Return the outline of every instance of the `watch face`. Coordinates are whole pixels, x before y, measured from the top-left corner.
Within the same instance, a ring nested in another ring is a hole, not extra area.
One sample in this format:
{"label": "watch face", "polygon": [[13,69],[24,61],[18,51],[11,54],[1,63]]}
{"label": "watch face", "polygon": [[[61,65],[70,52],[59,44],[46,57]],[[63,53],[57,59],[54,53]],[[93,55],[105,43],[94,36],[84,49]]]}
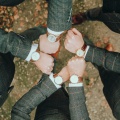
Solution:
{"label": "watch face", "polygon": [[84,51],[80,49],[78,51],[77,49],[76,55],[80,57],[84,56]]}
{"label": "watch face", "polygon": [[32,59],[33,61],[37,61],[40,57],[40,54],[38,52],[34,52],[32,55]]}
{"label": "watch face", "polygon": [[63,80],[61,76],[57,76],[54,81],[56,84],[61,85],[63,82]]}
{"label": "watch face", "polygon": [[55,42],[56,41],[56,37],[53,35],[48,35],[48,40],[51,42]]}
{"label": "watch face", "polygon": [[72,75],[70,78],[71,83],[78,83],[79,80],[77,75]]}

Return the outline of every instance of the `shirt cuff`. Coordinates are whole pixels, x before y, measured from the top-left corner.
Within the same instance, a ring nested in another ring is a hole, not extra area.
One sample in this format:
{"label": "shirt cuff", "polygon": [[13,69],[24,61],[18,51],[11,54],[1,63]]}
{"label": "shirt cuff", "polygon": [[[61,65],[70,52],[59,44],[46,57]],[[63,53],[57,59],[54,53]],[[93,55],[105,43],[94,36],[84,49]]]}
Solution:
{"label": "shirt cuff", "polygon": [[52,34],[56,36],[58,36],[64,32],[64,31],[57,32],[55,31],[50,30],[52,29],[47,28],[47,31]]}
{"label": "shirt cuff", "polygon": [[69,87],[82,87],[83,85],[83,83],[79,83],[73,84],[74,83],[69,83]]}
{"label": "shirt cuff", "polygon": [[51,73],[49,77],[50,79],[56,87],[57,89],[61,88],[61,85],[56,84],[54,81],[53,73]]}
{"label": "shirt cuff", "polygon": [[30,52],[25,60],[29,62],[31,58],[33,52],[35,52],[38,47],[38,44],[33,44],[31,48]]}
{"label": "shirt cuff", "polygon": [[84,58],[85,58],[88,51],[90,47],[91,46],[87,46],[84,56]]}

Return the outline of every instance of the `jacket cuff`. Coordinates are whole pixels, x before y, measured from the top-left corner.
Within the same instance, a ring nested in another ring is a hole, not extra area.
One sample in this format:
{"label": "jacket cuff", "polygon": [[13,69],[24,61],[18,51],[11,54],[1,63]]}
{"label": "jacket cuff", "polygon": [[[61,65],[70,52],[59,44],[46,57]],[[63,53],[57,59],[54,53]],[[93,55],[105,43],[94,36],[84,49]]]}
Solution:
{"label": "jacket cuff", "polygon": [[57,89],[53,83],[50,79],[49,77],[45,77],[47,78],[45,79],[40,83],[42,84],[37,83],[39,84],[37,85],[44,96],[48,97],[53,93],[56,91],[57,91]]}

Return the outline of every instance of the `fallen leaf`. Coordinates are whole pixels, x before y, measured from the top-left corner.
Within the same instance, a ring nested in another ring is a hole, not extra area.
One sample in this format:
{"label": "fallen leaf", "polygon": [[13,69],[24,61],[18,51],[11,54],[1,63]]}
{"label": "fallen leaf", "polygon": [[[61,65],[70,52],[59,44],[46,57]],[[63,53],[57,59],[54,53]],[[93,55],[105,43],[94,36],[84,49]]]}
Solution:
{"label": "fallen leaf", "polygon": [[105,49],[109,51],[114,51],[114,48],[112,44],[110,43],[106,45]]}
{"label": "fallen leaf", "polygon": [[102,42],[101,41],[97,41],[95,44],[95,46],[100,47],[102,46]]}
{"label": "fallen leaf", "polygon": [[104,37],[103,40],[103,41],[106,45],[109,41],[109,37]]}
{"label": "fallen leaf", "polygon": [[19,15],[17,14],[15,15],[14,16],[14,20],[17,20],[19,17]]}
{"label": "fallen leaf", "polygon": [[38,11],[41,11],[40,3],[37,4],[35,9]]}

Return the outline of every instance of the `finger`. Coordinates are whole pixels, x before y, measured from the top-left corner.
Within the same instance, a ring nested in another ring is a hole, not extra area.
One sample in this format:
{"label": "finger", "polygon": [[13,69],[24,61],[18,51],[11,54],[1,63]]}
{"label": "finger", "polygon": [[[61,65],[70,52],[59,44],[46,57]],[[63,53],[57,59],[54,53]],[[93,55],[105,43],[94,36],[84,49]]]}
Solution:
{"label": "finger", "polygon": [[78,60],[82,61],[80,62],[85,62],[84,58],[80,57],[78,57]]}
{"label": "finger", "polygon": [[72,31],[75,35],[79,35],[81,37],[82,36],[80,32],[75,28],[73,28]]}
{"label": "finger", "polygon": [[54,62],[54,58],[51,56],[50,55],[49,62],[52,63]]}
{"label": "finger", "polygon": [[67,42],[72,39],[70,36],[67,36],[66,38]]}
{"label": "finger", "polygon": [[49,70],[44,70],[43,74],[44,73],[50,75],[51,73],[51,71]]}
{"label": "finger", "polygon": [[74,39],[75,34],[71,31],[73,30],[69,30],[68,32],[68,36],[72,39]]}
{"label": "finger", "polygon": [[51,72],[53,69],[53,67],[49,67],[49,70],[48,68],[47,72]]}
{"label": "finger", "polygon": [[54,63],[53,64],[52,62],[51,67],[54,67]]}

